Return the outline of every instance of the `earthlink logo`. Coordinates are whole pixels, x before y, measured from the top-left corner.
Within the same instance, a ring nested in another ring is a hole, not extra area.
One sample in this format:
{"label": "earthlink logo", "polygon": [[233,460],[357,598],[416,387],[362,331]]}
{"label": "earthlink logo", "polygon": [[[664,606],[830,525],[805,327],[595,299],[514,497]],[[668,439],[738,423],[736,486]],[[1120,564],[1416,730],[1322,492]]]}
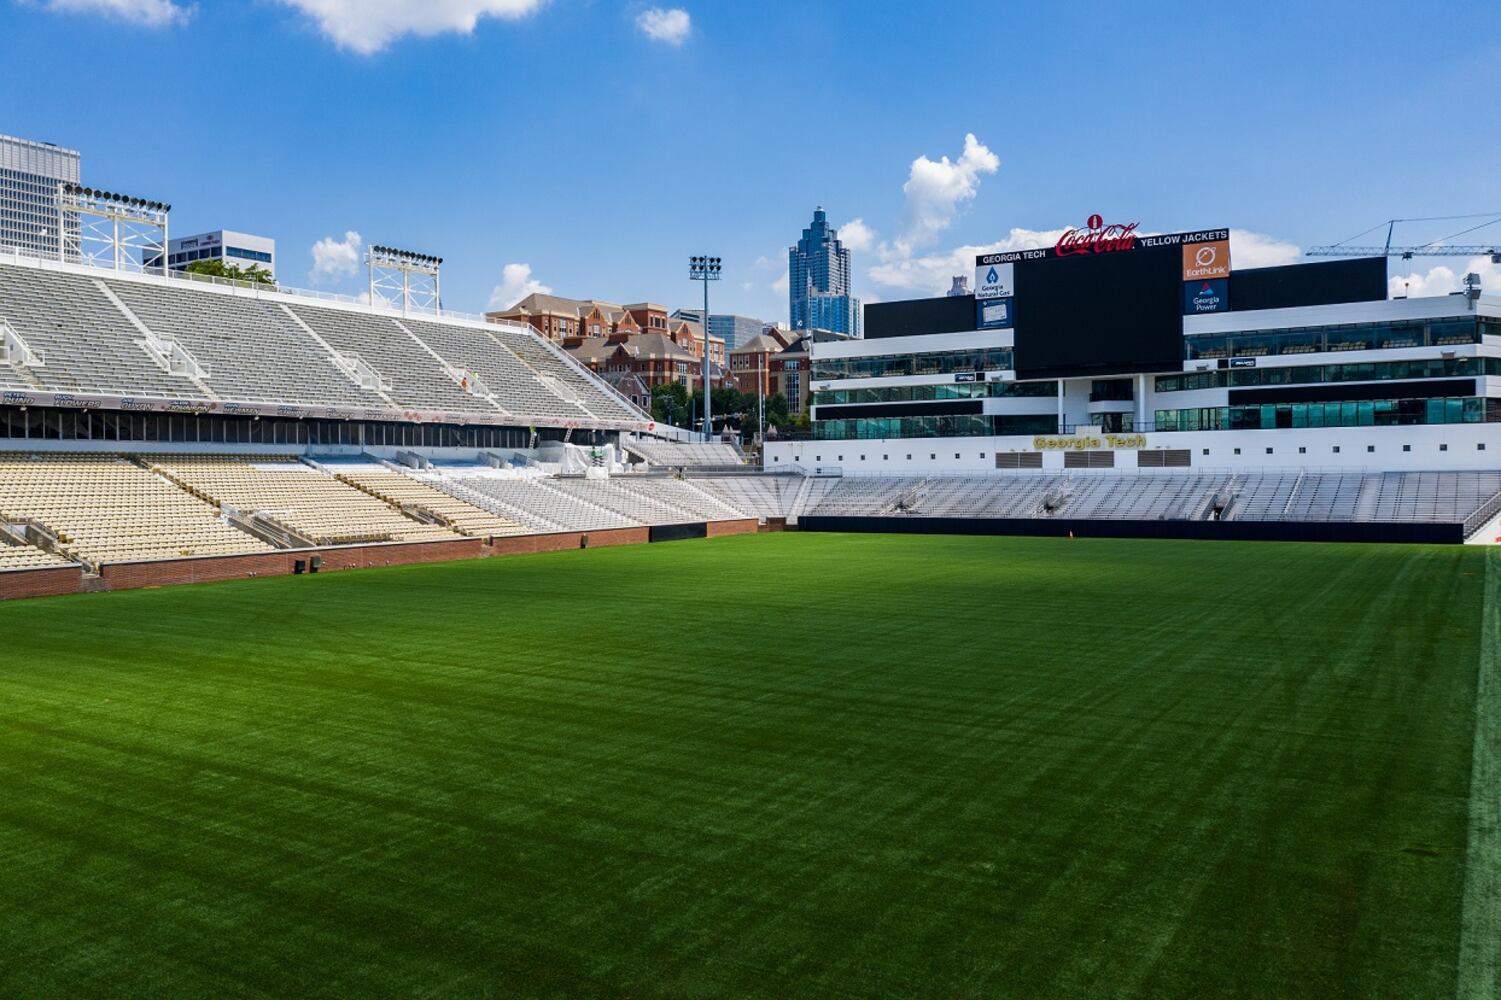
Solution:
{"label": "earthlink logo", "polygon": [[1183,280],[1188,281],[1228,277],[1230,272],[1230,252],[1228,239],[1207,242],[1184,244],[1182,248],[1183,272]]}

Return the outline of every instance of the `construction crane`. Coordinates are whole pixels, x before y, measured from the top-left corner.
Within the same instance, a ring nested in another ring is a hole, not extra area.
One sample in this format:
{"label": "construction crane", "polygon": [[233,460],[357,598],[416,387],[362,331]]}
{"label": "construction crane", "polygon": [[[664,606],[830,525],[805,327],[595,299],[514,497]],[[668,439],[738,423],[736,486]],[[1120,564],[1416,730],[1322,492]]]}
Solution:
{"label": "construction crane", "polygon": [[[1415,257],[1489,256],[1493,263],[1501,264],[1501,242],[1475,245],[1450,245],[1445,241],[1501,223],[1501,211],[1453,216],[1388,220],[1337,244],[1311,247],[1304,254],[1311,257],[1388,256],[1409,260]],[[1467,227],[1457,232],[1419,245],[1393,246],[1392,241],[1395,225],[1401,223],[1466,220],[1483,219],[1488,220]],[[1379,229],[1384,225],[1388,229],[1384,246],[1364,245],[1351,245],[1353,241]]]}

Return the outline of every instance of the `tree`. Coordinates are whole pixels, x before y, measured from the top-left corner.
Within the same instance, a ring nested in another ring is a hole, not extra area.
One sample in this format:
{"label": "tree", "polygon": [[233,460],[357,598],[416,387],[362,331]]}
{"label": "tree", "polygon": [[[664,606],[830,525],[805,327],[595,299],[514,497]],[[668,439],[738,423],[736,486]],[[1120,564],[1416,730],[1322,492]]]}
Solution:
{"label": "tree", "polygon": [[652,387],[651,414],[656,422],[680,426],[686,423],[690,417],[689,397],[684,383],[676,382],[657,384]]}
{"label": "tree", "polygon": [[243,281],[274,287],[276,283],[270,272],[256,264],[252,264],[243,269],[236,265],[226,263],[220,259],[205,259],[190,262],[184,270],[191,273]]}

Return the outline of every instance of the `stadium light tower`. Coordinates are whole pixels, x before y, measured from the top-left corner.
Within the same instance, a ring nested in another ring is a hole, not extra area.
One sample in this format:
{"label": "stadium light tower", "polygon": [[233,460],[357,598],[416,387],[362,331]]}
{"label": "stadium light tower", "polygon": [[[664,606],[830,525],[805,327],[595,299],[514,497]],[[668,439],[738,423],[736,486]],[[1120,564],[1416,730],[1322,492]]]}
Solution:
{"label": "stadium light tower", "polygon": [[441,314],[440,270],[443,258],[379,245],[372,245],[366,255],[371,305],[383,301],[394,304],[399,301],[402,313],[406,313],[414,307],[437,315]]}
{"label": "stadium light tower", "polygon": [[708,282],[721,280],[721,257],[690,256],[690,280],[703,281],[703,303],[702,324],[703,340],[702,375],[704,402],[704,442],[712,441],[711,368],[710,356]]}
{"label": "stadium light tower", "polygon": [[58,185],[58,254],[60,260],[130,271],[167,270],[168,220],[171,206],[161,202],[92,188],[69,182]]}

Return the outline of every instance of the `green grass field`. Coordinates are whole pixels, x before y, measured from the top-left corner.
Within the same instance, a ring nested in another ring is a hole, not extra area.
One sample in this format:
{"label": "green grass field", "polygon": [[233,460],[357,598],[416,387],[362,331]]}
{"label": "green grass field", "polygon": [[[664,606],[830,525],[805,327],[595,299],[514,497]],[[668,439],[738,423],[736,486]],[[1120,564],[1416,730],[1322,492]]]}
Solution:
{"label": "green grass field", "polygon": [[7,996],[459,996],[1163,998],[1495,998],[1501,932],[1496,665],[1501,564],[1472,548],[782,534],[0,604],[0,994]]}

